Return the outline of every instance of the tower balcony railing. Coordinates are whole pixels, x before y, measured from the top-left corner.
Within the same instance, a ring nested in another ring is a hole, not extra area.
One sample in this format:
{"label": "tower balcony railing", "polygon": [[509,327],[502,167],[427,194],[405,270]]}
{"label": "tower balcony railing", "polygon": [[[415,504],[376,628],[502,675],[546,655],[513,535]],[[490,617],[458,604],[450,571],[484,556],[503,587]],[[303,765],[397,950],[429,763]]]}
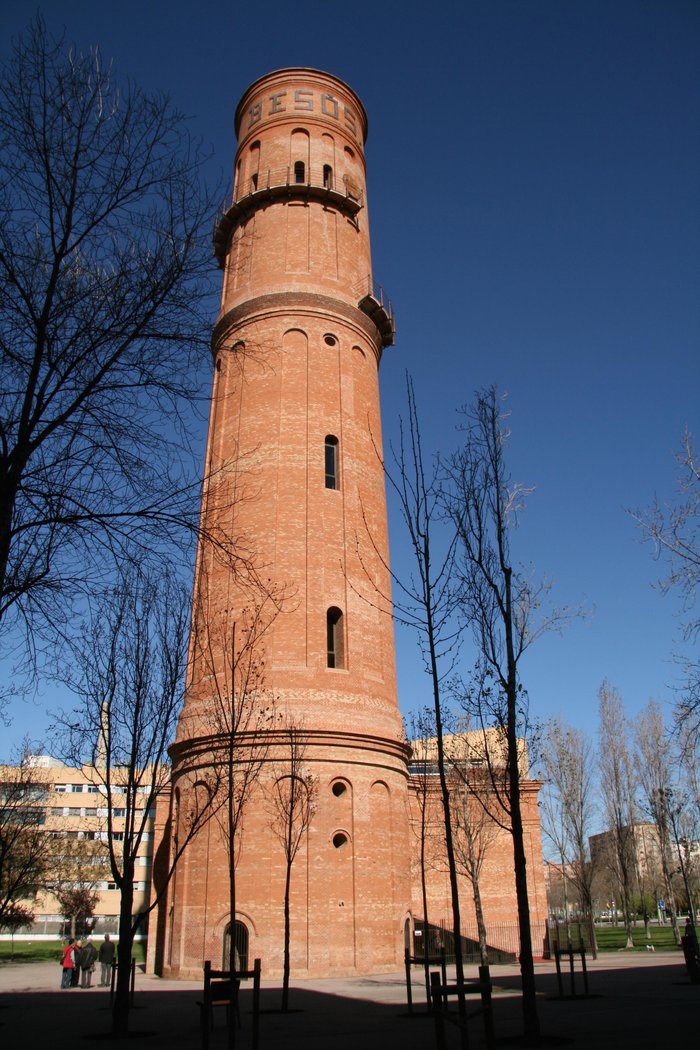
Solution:
{"label": "tower balcony railing", "polygon": [[285,200],[315,200],[335,207],[353,219],[364,206],[364,194],[362,188],[348,175],[338,179],[330,166],[317,167],[297,164],[286,167],[262,171],[238,180],[230,201],[226,201],[216,219],[214,234],[214,254],[222,267],[232,230],[246,215],[272,201]]}
{"label": "tower balcony railing", "polygon": [[358,297],[358,308],[373,320],[382,338],[383,347],[393,345],[395,338],[395,321],[393,307],[390,300],[385,299],[383,288],[379,285],[374,284],[371,275],[368,275],[352,289]]}

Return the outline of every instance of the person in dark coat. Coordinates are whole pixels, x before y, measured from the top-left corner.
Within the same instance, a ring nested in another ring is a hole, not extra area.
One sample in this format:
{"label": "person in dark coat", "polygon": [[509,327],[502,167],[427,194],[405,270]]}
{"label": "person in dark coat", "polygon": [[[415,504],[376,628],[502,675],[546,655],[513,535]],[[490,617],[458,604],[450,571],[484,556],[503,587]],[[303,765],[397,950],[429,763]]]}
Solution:
{"label": "person in dark coat", "polygon": [[81,984],[82,988],[91,988],[92,975],[95,968],[95,962],[97,958],[97,952],[92,941],[88,938],[80,953],[80,965],[82,977]]}
{"label": "person in dark coat", "polygon": [[100,946],[98,956],[101,967],[101,974],[100,985],[104,987],[111,985],[111,971],[114,959],[115,951],[115,944],[110,940],[110,936],[107,932],[104,936],[104,940]]}

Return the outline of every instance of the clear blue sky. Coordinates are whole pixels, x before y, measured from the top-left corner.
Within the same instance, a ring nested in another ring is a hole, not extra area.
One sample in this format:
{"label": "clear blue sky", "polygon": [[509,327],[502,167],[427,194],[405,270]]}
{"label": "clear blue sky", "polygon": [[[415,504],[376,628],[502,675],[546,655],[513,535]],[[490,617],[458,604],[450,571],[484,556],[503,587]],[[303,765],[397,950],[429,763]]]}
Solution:
{"label": "clear blue sky", "polygon": [[[515,542],[516,554],[553,580],[558,603],[591,605],[594,614],[565,633],[539,642],[521,665],[536,716],[559,714],[589,731],[596,727],[596,690],[604,676],[619,687],[631,715],[652,696],[669,703],[677,673],[670,658],[679,634],[678,602],[652,589],[660,571],[624,511],[675,495],[675,454],[686,423],[700,440],[700,4],[692,0],[487,0],[432,4],[357,0],[351,5],[269,1],[263,4],[127,0],[110,6],[89,0],[46,0],[41,9],[52,32],[66,31],[81,48],[97,42],[121,75],[169,93],[213,151],[212,174],[227,177],[234,158],[233,113],[248,83],[275,67],[309,65],[340,75],[359,93],[369,114],[368,189],[375,277],[395,302],[398,344],[385,354],[380,373],[386,442],[394,433],[404,400],[404,369],[415,379],[428,449],[450,449],[455,443],[456,408],[492,381],[510,394],[513,475],[536,488]],[[404,714],[429,699],[412,635],[396,632],[400,702]],[[33,12],[27,0],[5,0],[0,11],[0,52]],[[18,706],[7,744],[28,730],[37,735],[51,690],[32,707]],[[398,572],[406,563],[398,517],[390,515],[392,558]]]}

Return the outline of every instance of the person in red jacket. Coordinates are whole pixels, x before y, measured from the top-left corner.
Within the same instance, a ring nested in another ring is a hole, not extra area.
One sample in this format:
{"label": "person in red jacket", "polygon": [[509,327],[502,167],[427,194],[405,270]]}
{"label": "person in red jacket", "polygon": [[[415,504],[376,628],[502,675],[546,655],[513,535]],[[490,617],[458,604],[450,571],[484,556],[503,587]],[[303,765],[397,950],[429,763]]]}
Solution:
{"label": "person in red jacket", "polygon": [[62,972],[61,989],[70,988],[75,964],[74,938],[70,938],[63,950],[62,961]]}

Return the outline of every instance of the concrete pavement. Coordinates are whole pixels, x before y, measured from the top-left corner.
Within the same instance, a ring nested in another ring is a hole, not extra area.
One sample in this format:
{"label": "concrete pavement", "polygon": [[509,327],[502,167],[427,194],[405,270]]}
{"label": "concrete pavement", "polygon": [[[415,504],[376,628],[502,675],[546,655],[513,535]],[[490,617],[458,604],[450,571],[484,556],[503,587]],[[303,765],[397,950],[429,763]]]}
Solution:
{"label": "concrete pavement", "polygon": [[[553,962],[537,964],[538,1005],[546,1046],[568,1045],[595,1050],[663,1048],[667,1050],[695,1045],[699,1035],[700,986],[690,985],[680,953],[633,953],[611,953],[589,963],[589,998],[559,1000]],[[407,1016],[404,974],[293,982],[288,1015],[279,1014],[279,982],[263,982],[260,1050],[413,1050],[430,1050],[435,1046],[434,1025],[425,1014],[422,974],[413,973],[414,1016]],[[59,991],[61,969],[56,963],[0,963],[0,1037],[4,1048],[74,1050],[78,1041],[96,1039],[104,1046],[121,1044],[110,1036],[109,993],[101,989]],[[154,1050],[198,1050],[201,1044],[196,1000],[202,997],[200,984],[165,980],[138,972],[129,1044]],[[516,1039],[522,1029],[517,966],[493,967],[495,1031],[499,1045],[526,1045]],[[250,992],[242,992],[242,1025],[237,1048],[249,1050],[251,1029]],[[221,1009],[210,1042],[211,1050],[223,1050],[227,1042]],[[483,1027],[479,1017],[470,1024],[470,1049],[479,1050],[483,1045]],[[458,1047],[457,1033],[450,1030],[448,1046]],[[584,988],[577,973],[579,993]]]}

